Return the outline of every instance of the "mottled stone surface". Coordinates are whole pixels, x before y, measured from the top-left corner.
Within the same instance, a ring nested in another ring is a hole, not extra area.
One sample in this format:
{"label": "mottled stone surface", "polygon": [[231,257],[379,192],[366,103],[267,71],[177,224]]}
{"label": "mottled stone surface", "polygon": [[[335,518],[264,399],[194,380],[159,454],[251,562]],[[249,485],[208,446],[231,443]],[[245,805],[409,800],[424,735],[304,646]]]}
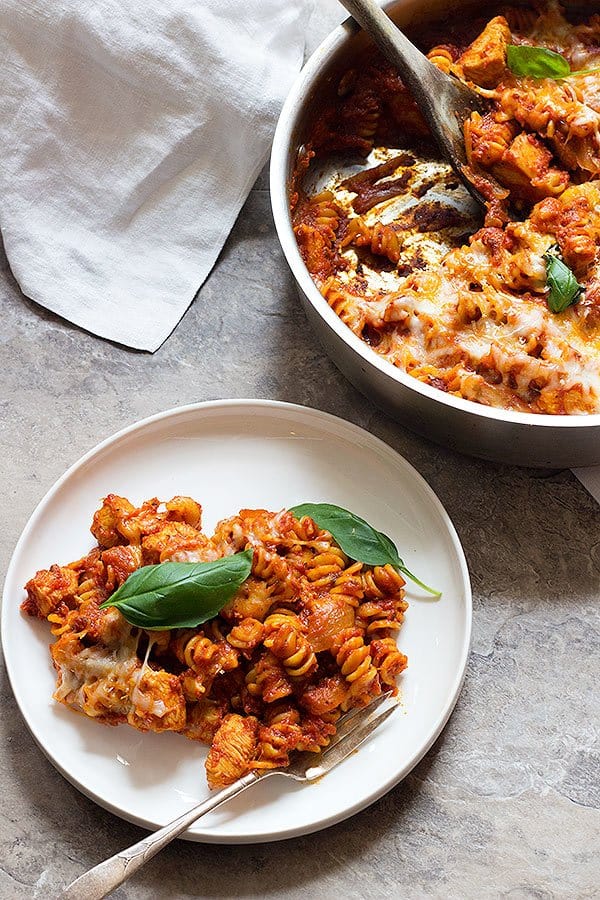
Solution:
{"label": "mottled stone surface", "polygon": [[[581,898],[598,896],[600,821],[598,721],[600,510],[570,473],[540,473],[484,463],[455,455],[407,432],[378,411],[343,379],[318,346],[301,312],[273,229],[264,172],[250,197],[210,279],[172,337],[154,356],[131,352],[84,334],[22,297],[5,263],[0,276],[3,316],[0,356],[2,375],[2,570],[35,504],[66,467],[97,442],[128,423],[165,408],[198,400],[241,396],[283,399],[325,409],[369,429],[407,457],[432,485],[453,518],[467,553],[473,581],[475,611],[473,648],[463,692],[446,731],[412,775],[371,808],[326,832],[279,844],[233,847],[176,842],[113,896],[135,900],[154,897],[403,898]],[[2,669],[0,752],[3,802],[0,817],[0,898],[56,897],[60,887],[103,858],[140,838],[143,832],[105,812],[77,792],[53,768],[34,743],[21,718]],[[314,22],[312,43],[327,30],[323,22]],[[330,20],[339,13],[326,3]]]}

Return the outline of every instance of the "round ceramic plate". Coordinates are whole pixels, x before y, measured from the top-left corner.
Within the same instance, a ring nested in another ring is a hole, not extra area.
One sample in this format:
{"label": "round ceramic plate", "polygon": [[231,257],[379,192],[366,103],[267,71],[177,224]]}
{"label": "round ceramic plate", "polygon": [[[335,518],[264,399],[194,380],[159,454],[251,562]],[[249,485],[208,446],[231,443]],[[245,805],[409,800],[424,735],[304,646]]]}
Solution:
{"label": "round ceramic plate", "polygon": [[234,400],[205,403],[171,410],[135,424],[99,445],[68,470],[38,505],[16,547],[6,578],[2,615],[3,648],[11,683],[23,716],[44,753],[71,783],[111,812],[153,830],[209,796],[203,764],[207,748],[174,734],[142,734],[127,726],[105,727],[72,712],[50,699],[56,682],[48,651],[50,636],[47,623],[22,615],[23,584],[39,569],[78,558],[94,546],[88,527],[101,498],[111,491],[138,502],[155,495],[163,500],[180,493],[193,496],[204,506],[203,526],[209,533],[217,521],[244,508],[280,509],[302,502],[330,502],[350,509],[393,538],[408,567],[444,592],[436,601],[407,584],[409,605],[398,645],[409,657],[409,666],[401,678],[401,708],[358,751],[318,783],[306,787],[286,779],[269,778],[202,819],[186,835],[189,839],[216,842],[254,842],[288,838],[323,828],[350,816],[380,797],[410,771],[440,734],[457,700],[466,668],[471,632],[471,593],[465,558],[452,523],[436,496],[415,470],[390,447],[352,424],[313,409],[270,401]]}

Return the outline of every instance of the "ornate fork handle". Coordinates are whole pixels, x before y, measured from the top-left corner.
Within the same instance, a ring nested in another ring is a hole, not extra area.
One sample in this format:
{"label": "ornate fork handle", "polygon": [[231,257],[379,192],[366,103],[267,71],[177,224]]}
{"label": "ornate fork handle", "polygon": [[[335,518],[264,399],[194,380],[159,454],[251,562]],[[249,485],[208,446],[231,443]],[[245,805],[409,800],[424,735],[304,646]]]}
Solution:
{"label": "ornate fork handle", "polygon": [[274,768],[248,774],[206,801],[193,808],[160,830],[98,865],[74,881],[61,895],[62,900],[100,900],[126,880],[164,847],[202,816],[240,793],[260,779],[279,774],[304,782],[309,782],[328,772],[358,748],[399,706],[396,702],[383,706],[392,697],[389,691],[378,695],[365,707],[351,711],[340,722],[337,733],[323,752],[315,758],[315,753],[304,751],[297,754],[293,763],[285,768]]}
{"label": "ornate fork handle", "polygon": [[253,772],[244,776],[212,797],[188,811],[172,822],[125,850],[121,851],[83,874],[68,886],[61,895],[61,900],[100,900],[126,880],[164,847],[183,832],[199,818],[245,790],[265,775]]}

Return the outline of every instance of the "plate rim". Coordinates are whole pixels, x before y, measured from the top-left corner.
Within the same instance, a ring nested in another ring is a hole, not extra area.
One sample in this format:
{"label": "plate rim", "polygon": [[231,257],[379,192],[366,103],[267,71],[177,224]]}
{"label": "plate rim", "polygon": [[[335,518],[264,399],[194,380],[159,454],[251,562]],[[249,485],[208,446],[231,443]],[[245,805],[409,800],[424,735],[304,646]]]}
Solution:
{"label": "plate rim", "polygon": [[171,417],[220,409],[257,407],[264,410],[296,411],[312,416],[322,423],[341,426],[368,439],[383,451],[394,455],[405,467],[433,504],[444,523],[459,565],[465,608],[465,624],[459,664],[447,701],[433,727],[429,738],[404,766],[376,790],[344,810],[342,814],[336,813],[320,818],[317,822],[276,833],[268,832],[229,836],[207,832],[197,833],[187,831],[179,838],[193,842],[227,844],[265,843],[285,840],[320,831],[344,821],[376,802],[407,776],[428,752],[441,734],[453,711],[465,680],[472,639],[473,604],[471,583],[465,553],[455,527],[443,504],[427,481],[405,457],[383,440],[351,421],[314,407],[284,401],[258,398],[230,398],[203,401],[172,407],[135,421],[100,441],[76,460],[53,483],[33,509],[12,551],[3,584],[0,637],[8,680],[21,717],[38,747],[58,772],[75,788],[95,803],[123,820],[150,831],[163,827],[142,817],[123,811],[69,774],[47,749],[23,709],[19,690],[15,685],[12,668],[12,647],[5,638],[9,612],[8,590],[19,554],[47,505],[69,479],[91,460],[128,435]]}

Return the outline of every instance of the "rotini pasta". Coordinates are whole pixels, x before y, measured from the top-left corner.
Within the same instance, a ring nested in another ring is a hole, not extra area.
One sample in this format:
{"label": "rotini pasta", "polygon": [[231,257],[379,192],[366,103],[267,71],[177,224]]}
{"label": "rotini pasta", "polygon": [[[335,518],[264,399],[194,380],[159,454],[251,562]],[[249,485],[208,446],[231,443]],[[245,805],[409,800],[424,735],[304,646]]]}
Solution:
{"label": "rotini pasta", "polygon": [[393,685],[397,676],[406,668],[407,663],[407,659],[405,655],[399,651],[395,642],[391,637],[385,637],[371,641],[369,648],[372,661],[374,666],[377,670],[381,681],[387,685]]}
{"label": "rotini pasta", "polygon": [[245,679],[248,692],[254,697],[260,698],[266,703],[272,703],[285,697],[290,696],[293,692],[293,686],[282,665],[273,653],[269,652],[263,654],[249,670]]}
{"label": "rotini pasta", "polygon": [[427,54],[428,59],[439,68],[446,73],[450,73],[451,69],[459,54],[456,47],[445,44],[433,47]]}
{"label": "rotini pasta", "polygon": [[[302,625],[296,615],[292,614],[288,616],[271,616],[267,618],[265,625],[268,634],[263,643],[282,663],[288,675],[292,678],[299,678],[309,676],[318,667],[316,657],[308,641],[303,633]],[[284,620],[270,625],[270,620],[275,618]]]}
{"label": "rotini pasta", "polygon": [[[335,639],[332,646],[332,651],[342,674],[350,686],[350,695],[354,705],[366,705],[372,697],[381,692],[381,686],[377,671],[372,663],[369,648],[365,643],[360,629],[350,628],[341,632]],[[346,708],[348,704],[346,700],[343,704]]]}
{"label": "rotini pasta", "polygon": [[248,617],[244,619],[237,625],[233,626],[227,637],[227,641],[235,648],[239,650],[248,656],[261,642],[264,636],[265,630],[265,626],[259,620]]}
{"label": "rotini pasta", "polygon": [[364,595],[363,580],[361,576],[363,565],[361,562],[354,562],[346,568],[337,576],[330,589],[330,593],[335,596],[342,598],[345,602],[354,607],[358,606]]}
{"label": "rotini pasta", "polygon": [[[211,538],[201,532],[201,506],[192,499],[180,495],[163,505],[155,498],[137,507],[122,498],[110,494],[95,514],[91,528],[99,545],[80,561],[40,571],[27,583],[23,611],[48,620],[55,639],[50,652],[57,672],[56,701],[107,725],[127,724],[141,731],[173,731],[210,746],[205,766],[210,787],[224,786],[247,772],[287,765],[292,751],[318,752],[331,741],[341,711],[363,705],[383,690],[395,690],[395,678],[407,664],[394,639],[406,608],[402,578],[392,566],[372,567],[348,558],[331,536],[308,517],[298,520],[288,511],[242,510],[239,515],[222,521]],[[182,550],[181,536],[189,553],[200,553],[207,562],[252,547],[252,573],[218,615],[198,627],[148,632],[128,624],[116,607],[99,608],[133,571],[151,562],[179,560]]]}

